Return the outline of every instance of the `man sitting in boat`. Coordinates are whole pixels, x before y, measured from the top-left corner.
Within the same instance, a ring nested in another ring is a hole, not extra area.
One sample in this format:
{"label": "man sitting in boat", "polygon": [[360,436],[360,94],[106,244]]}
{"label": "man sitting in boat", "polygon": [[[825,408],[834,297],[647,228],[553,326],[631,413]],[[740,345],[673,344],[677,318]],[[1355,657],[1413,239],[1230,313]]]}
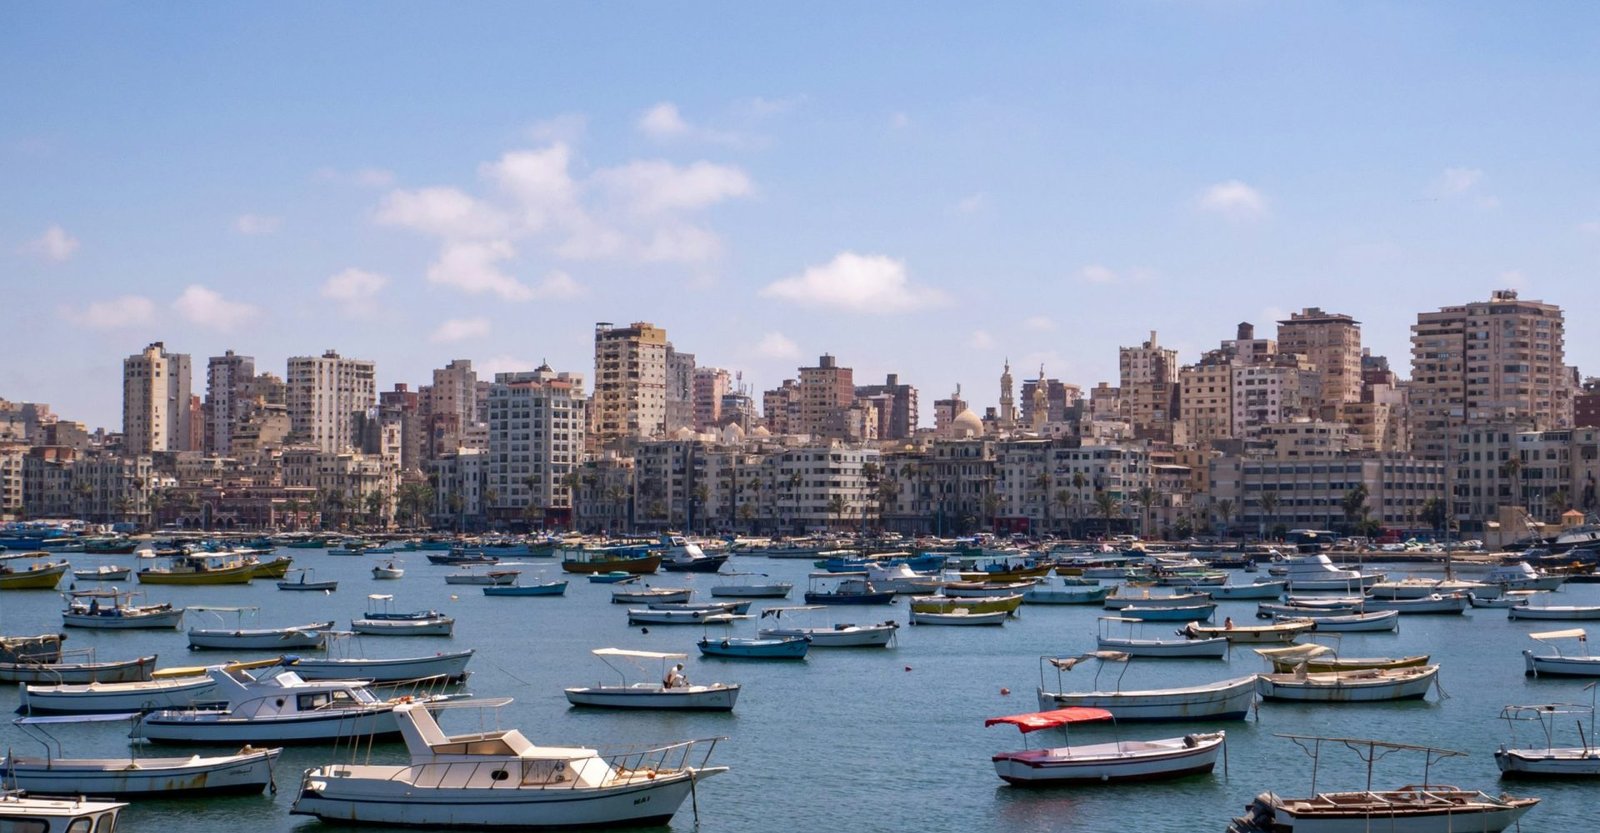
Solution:
{"label": "man sitting in boat", "polygon": [[663,688],[668,689],[682,687],[687,685],[687,681],[683,672],[683,664],[679,663],[667,671],[663,678]]}

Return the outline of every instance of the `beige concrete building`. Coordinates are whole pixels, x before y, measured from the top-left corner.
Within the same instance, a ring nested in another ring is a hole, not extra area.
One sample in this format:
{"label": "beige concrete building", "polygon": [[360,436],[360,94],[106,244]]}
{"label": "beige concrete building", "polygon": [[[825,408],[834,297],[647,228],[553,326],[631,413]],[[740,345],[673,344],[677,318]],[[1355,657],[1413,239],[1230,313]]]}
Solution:
{"label": "beige concrete building", "polygon": [[791,428],[792,433],[806,434],[818,438],[844,438],[842,427],[842,413],[853,404],[855,393],[852,369],[838,366],[834,356],[825,354],[820,357],[816,366],[799,368],[799,424]]}
{"label": "beige concrete building", "polygon": [[498,373],[488,395],[488,465],[486,475],[485,506],[492,519],[506,521],[524,519],[534,525],[570,526],[572,499],[568,475],[577,469],[583,454],[587,421],[582,375],[557,372],[545,365],[529,373]]}
{"label": "beige concrete building", "polygon": [[432,370],[432,384],[427,388],[422,410],[426,415],[425,452],[430,458],[454,453],[462,447],[465,435],[479,421],[478,378],[470,360],[455,358],[444,367]]}
{"label": "beige concrete building", "polygon": [[698,431],[707,431],[719,423],[722,417],[722,402],[725,395],[729,393],[731,377],[727,370],[713,367],[697,367],[694,371],[693,383],[694,428]]}
{"label": "beige concrete building", "polygon": [[288,361],[286,404],[293,438],[332,455],[359,447],[355,429],[355,415],[364,412],[376,403],[375,362],[341,357],[337,352],[329,350],[319,357],[291,357]]}
{"label": "beige concrete building", "polygon": [[1176,418],[1177,391],[1179,366],[1176,350],[1159,347],[1156,331],[1151,331],[1149,340],[1138,347],[1119,347],[1120,387],[1126,417],[1133,425],[1136,435],[1170,439],[1172,425]]}
{"label": "beige concrete building", "polygon": [[255,365],[253,357],[237,355],[229,349],[224,355],[209,358],[207,372],[207,392],[204,410],[203,451],[212,456],[227,456],[231,454],[233,435],[251,402],[255,378]]}
{"label": "beige concrete building", "polygon": [[1181,368],[1179,375],[1180,418],[1186,429],[1189,441],[1197,445],[1205,445],[1235,436],[1233,417],[1234,412],[1233,393],[1234,365],[1225,362],[1203,363]]}
{"label": "beige concrete building", "polygon": [[595,328],[595,383],[591,410],[596,443],[603,444],[623,439],[641,439],[664,436],[666,427],[667,388],[667,332],[647,322],[636,322],[624,329],[602,321]]}
{"label": "beige concrete building", "polygon": [[153,342],[142,353],[129,356],[123,363],[123,414],[124,454],[135,455],[166,451],[189,450],[193,440],[194,425],[191,408],[192,371],[189,354],[167,354],[163,342]]}
{"label": "beige concrete building", "polygon": [[1362,390],[1362,356],[1360,323],[1347,315],[1324,312],[1321,308],[1311,307],[1278,322],[1278,352],[1298,354],[1305,357],[1319,375],[1321,416],[1338,419],[1341,405],[1360,401]]}
{"label": "beige concrete building", "polygon": [[1270,445],[1272,458],[1282,460],[1289,460],[1340,457],[1359,447],[1359,438],[1348,423],[1306,419],[1267,424],[1260,427],[1258,437]]}
{"label": "beige concrete building", "polygon": [[1564,362],[1564,319],[1560,307],[1542,302],[1520,300],[1514,290],[1497,290],[1487,302],[1474,302],[1419,314],[1412,331],[1412,370],[1409,392],[1414,450],[1420,457],[1446,460],[1446,438],[1462,425],[1528,419],[1541,430],[1569,428],[1572,416],[1571,390]]}

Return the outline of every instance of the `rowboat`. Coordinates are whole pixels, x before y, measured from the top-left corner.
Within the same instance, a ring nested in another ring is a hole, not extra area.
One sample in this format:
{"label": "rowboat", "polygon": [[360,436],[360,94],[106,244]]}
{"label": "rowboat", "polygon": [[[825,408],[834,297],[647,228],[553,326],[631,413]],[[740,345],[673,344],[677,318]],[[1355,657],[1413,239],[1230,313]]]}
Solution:
{"label": "rowboat", "polygon": [[[1600,656],[1592,656],[1588,653],[1586,632],[1580,628],[1534,633],[1528,635],[1554,653],[1535,654],[1533,650],[1525,649],[1522,653],[1525,660],[1525,674],[1529,676],[1551,676],[1600,677]],[[1560,650],[1558,642],[1573,639],[1581,649],[1581,653],[1565,654]]]}
{"label": "rowboat", "polygon": [[1279,622],[1310,621],[1317,632],[1384,632],[1397,630],[1400,613],[1392,610],[1378,612],[1337,615],[1315,615],[1279,616],[1274,619]]}
{"label": "rowboat", "polygon": [[802,659],[807,655],[811,638],[804,636],[785,637],[750,638],[746,637],[725,637],[719,638],[703,637],[697,644],[702,655],[724,658],[761,659]]}
{"label": "rowboat", "polygon": [[1325,672],[1316,673],[1300,671],[1259,675],[1257,690],[1264,700],[1333,703],[1372,702],[1423,698],[1436,681],[1439,669],[1437,665],[1412,667]]}
{"label": "rowboat", "polygon": [[647,604],[655,602],[663,603],[674,602],[688,602],[694,591],[690,588],[646,588],[639,589],[613,590],[611,596],[611,603],[616,604]]}
{"label": "rowboat", "polygon": [[1106,598],[1102,605],[1107,609],[1119,610],[1135,604],[1145,608],[1166,606],[1175,607],[1185,607],[1210,602],[1210,596],[1205,593],[1189,593],[1164,596],[1151,596],[1146,588],[1140,595],[1123,595],[1120,591],[1128,589],[1126,585],[1119,585],[1116,592]]}
{"label": "rowboat", "polygon": [[640,575],[619,570],[601,573],[594,573],[587,576],[588,583],[631,583],[640,580]]}
{"label": "rowboat", "polygon": [[1007,611],[977,612],[964,607],[956,607],[947,611],[939,612],[911,610],[910,623],[914,625],[944,625],[961,626],[965,625],[994,626],[1004,625],[1005,621],[1011,614]]}
{"label": "rowboat", "polygon": [[660,660],[665,673],[670,661],[686,659],[687,654],[640,651],[611,648],[590,651],[620,676],[620,684],[565,688],[564,692],[571,705],[630,709],[731,711],[734,706],[741,688],[736,684],[715,683],[708,685],[691,685],[686,682],[668,687],[662,682],[629,682],[630,672],[619,666],[617,662],[626,662],[638,674],[643,674],[642,663],[648,660]]}
{"label": "rowboat", "polygon": [[652,602],[646,605],[647,609],[655,610],[710,611],[741,615],[747,614],[753,605],[753,600],[737,601],[679,602]]}
{"label": "rowboat", "polygon": [[1034,586],[1035,581],[1000,582],[946,581],[941,586],[941,592],[947,596],[965,598],[1007,597],[1021,594]]}
{"label": "rowboat", "polygon": [[[1122,617],[1099,617],[1099,631],[1097,637],[1098,650],[1120,652],[1132,657],[1149,658],[1203,658],[1220,659],[1226,657],[1229,641],[1220,637],[1207,639],[1169,638],[1141,638],[1133,636],[1139,626],[1144,624],[1144,620]],[[1114,635],[1110,631],[1116,625],[1125,626],[1126,635]]]}
{"label": "rowboat", "polygon": [[[261,794],[273,781],[273,765],[282,749],[245,749],[235,754],[220,756],[149,757],[67,758],[54,753],[43,757],[7,756],[0,759],[0,777],[5,787],[46,794],[94,796],[119,799]],[[129,720],[137,716],[132,714],[26,717],[12,722],[44,745],[47,751],[59,751],[60,743],[46,731],[49,724]]]}
{"label": "rowboat", "polygon": [[[191,650],[214,649],[243,650],[287,650],[318,647],[322,644],[324,632],[332,629],[336,623],[329,621],[282,628],[216,628],[206,629],[192,628],[188,631],[189,645]],[[194,607],[189,608],[195,611],[221,613],[235,613],[241,623],[246,613],[254,614],[259,609],[255,607]]]}
{"label": "rowboat", "polygon": [[655,624],[659,625],[680,624],[726,624],[734,621],[734,616],[721,609],[671,610],[661,610],[630,608],[627,611],[629,624]]}
{"label": "rowboat", "polygon": [[1122,608],[1120,612],[1124,617],[1146,621],[1191,622],[1210,620],[1217,606],[1213,603],[1196,605],[1182,606],[1161,606],[1147,607],[1137,604],[1129,605]]}
{"label": "rowboat", "polygon": [[483,572],[477,572],[464,567],[461,571],[445,576],[445,583],[455,585],[496,586],[514,585],[521,571],[509,570],[494,570]]}
{"label": "rowboat", "polygon": [[[1193,720],[1243,720],[1256,699],[1256,675],[1223,680],[1207,684],[1160,689],[1122,691],[1120,675],[1117,689],[1112,691],[1059,692],[1062,682],[1061,673],[1090,658],[1106,661],[1126,662],[1128,655],[1110,651],[1101,651],[1076,657],[1042,657],[1041,683],[1037,693],[1042,711],[1075,706],[1107,709],[1119,722]],[[1047,663],[1054,667],[1057,674],[1057,692],[1044,689],[1043,667]]]}
{"label": "rowboat", "polygon": [[993,613],[1012,614],[1019,609],[1024,599],[1023,594],[1011,594],[1004,596],[977,598],[959,598],[940,595],[924,596],[913,596],[910,601],[910,609],[912,613],[934,614],[951,612],[960,608],[974,614],[988,614]]}
{"label": "rowboat", "polygon": [[213,682],[204,676],[134,682],[43,685],[25,685],[21,687],[21,710],[29,714],[48,713],[81,714],[137,712],[157,708],[181,707],[191,705],[197,698],[208,695],[213,687]]}
{"label": "rowboat", "polygon": [[745,577],[742,581],[733,584],[713,585],[709,592],[712,597],[746,598],[787,598],[793,587],[793,583],[782,581],[756,581],[750,580],[757,577],[766,578],[766,574],[750,573],[726,573],[722,575]]}
{"label": "rowboat", "polygon": [[1396,790],[1372,790],[1370,766],[1365,790],[1346,792],[1316,792],[1315,779],[1322,745],[1353,749],[1366,761],[1374,761],[1396,750],[1421,751],[1427,760],[1425,774],[1438,759],[1466,754],[1449,750],[1366,739],[1279,735],[1295,742],[1313,758],[1313,795],[1306,798],[1283,798],[1272,792],[1259,794],[1228,827],[1228,833],[1367,833],[1380,830],[1386,833],[1440,833],[1468,831],[1475,833],[1500,833],[1515,824],[1539,799],[1498,796],[1442,785],[1407,786]]}
{"label": "rowboat", "polygon": [[984,726],[1015,725],[1025,737],[1030,732],[1060,727],[1067,736],[1066,745],[994,754],[991,759],[998,775],[1009,784],[1020,786],[1087,784],[1163,780],[1212,772],[1226,733],[1218,732],[1143,741],[1122,741],[1072,746],[1067,727],[1075,723],[1112,720],[1112,713],[1103,709],[1075,707],[988,719]]}
{"label": "rowboat", "polygon": [[[841,623],[826,627],[784,627],[762,628],[758,630],[758,636],[764,638],[804,636],[810,638],[812,648],[861,647],[887,647],[893,640],[899,626],[897,622],[891,620],[878,624],[859,625],[852,623]],[[784,615],[810,611],[830,610],[824,606],[786,606],[765,608],[760,614],[761,619],[772,617],[776,624]]]}
{"label": "rowboat", "polygon": [[309,581],[308,579],[312,571],[307,569],[299,571],[299,579],[280,581],[276,583],[278,589],[284,591],[331,592],[337,590],[338,580],[326,581]]}
{"label": "rowboat", "polygon": [[1541,606],[1534,606],[1530,604],[1520,604],[1508,608],[1508,619],[1519,620],[1581,621],[1590,620],[1600,620],[1600,606],[1557,605]]}
{"label": "rowboat", "polygon": [[[467,675],[466,667],[475,652],[472,648],[462,651],[442,652],[428,655],[392,658],[373,658],[342,656],[307,657],[301,656],[284,658],[303,680],[370,680],[376,683],[408,681],[430,678],[438,678],[453,682],[465,679]],[[330,632],[326,641],[329,646],[352,644],[343,639],[354,634]]]}
{"label": "rowboat", "polygon": [[1298,617],[1348,615],[1360,612],[1364,607],[1360,604],[1319,605],[1315,606],[1270,602],[1258,603],[1256,614],[1258,618],[1266,619],[1282,617]]}
{"label": "rowboat", "polygon": [[483,830],[570,829],[600,827],[665,827],[698,782],[727,769],[705,766],[716,741],[695,741],[610,755],[585,747],[537,746],[516,730],[498,730],[453,736],[445,734],[428,709],[407,703],[395,709],[395,718],[409,754],[409,764],[329,764],[306,771],[291,813],[314,816],[332,824],[358,823],[438,829],[456,827]]}
{"label": "rowboat", "polygon": [[1270,662],[1275,673],[1291,673],[1302,667],[1308,672],[1315,673],[1362,670],[1384,670],[1427,665],[1430,655],[1416,655],[1398,658],[1340,658],[1329,646],[1312,644],[1300,644],[1276,648],[1258,648],[1253,651]]}
{"label": "rowboat", "polygon": [[378,580],[393,580],[403,578],[405,570],[392,561],[385,564],[374,566],[371,570],[373,579]]}
{"label": "rowboat", "polygon": [[1220,627],[1200,625],[1192,622],[1182,631],[1193,639],[1222,637],[1233,643],[1291,643],[1299,634],[1312,630],[1314,625],[1307,621],[1293,621],[1259,626],[1234,626],[1229,622]]}
{"label": "rowboat", "polygon": [[1368,612],[1383,611],[1394,611],[1407,614],[1460,614],[1465,612],[1470,605],[1466,593],[1454,593],[1446,595],[1436,594],[1419,598],[1370,599],[1364,603],[1363,610]]}
{"label": "rowboat", "polygon": [[93,569],[73,570],[73,577],[75,581],[127,581],[131,576],[133,568],[124,566],[101,565]]}
{"label": "rowboat", "polygon": [[1286,580],[1264,580],[1251,584],[1228,584],[1207,587],[1206,591],[1214,600],[1240,600],[1277,599],[1286,591]]}
{"label": "rowboat", "polygon": [[568,584],[567,581],[551,581],[528,585],[515,584],[507,586],[485,586],[481,590],[485,596],[559,596],[564,594]]}
{"label": "rowboat", "polygon": [[[38,552],[6,555],[0,557],[0,590],[53,589],[60,583],[60,578],[71,568],[67,561],[48,561],[50,553]],[[20,569],[12,565],[19,559],[36,559],[35,563]]]}

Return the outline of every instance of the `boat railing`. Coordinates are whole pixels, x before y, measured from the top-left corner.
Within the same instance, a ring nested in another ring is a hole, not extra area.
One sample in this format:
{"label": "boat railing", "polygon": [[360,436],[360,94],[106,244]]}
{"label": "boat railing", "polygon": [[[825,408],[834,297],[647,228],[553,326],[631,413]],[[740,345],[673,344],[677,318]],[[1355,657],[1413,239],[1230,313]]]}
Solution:
{"label": "boat railing", "polygon": [[[475,761],[449,761],[418,763],[399,769],[385,780],[405,782],[415,788],[428,789],[471,788],[475,789],[564,788],[578,789],[624,784],[637,780],[651,781],[706,767],[717,743],[727,738],[716,737],[685,741],[664,746],[633,746],[601,748],[593,758],[522,758],[507,756]],[[598,785],[581,777],[591,761],[604,762],[610,772],[605,780]]]}

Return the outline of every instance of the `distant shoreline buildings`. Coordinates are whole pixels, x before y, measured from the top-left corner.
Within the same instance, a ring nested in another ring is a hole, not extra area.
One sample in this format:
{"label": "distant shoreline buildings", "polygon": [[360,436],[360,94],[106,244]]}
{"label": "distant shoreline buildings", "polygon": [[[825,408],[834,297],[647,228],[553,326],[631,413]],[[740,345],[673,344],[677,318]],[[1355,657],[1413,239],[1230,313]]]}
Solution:
{"label": "distant shoreline buildings", "polygon": [[1009,360],[998,370],[994,404],[973,405],[961,388],[934,403],[934,426],[919,425],[919,389],[893,372],[879,384],[858,384],[852,369],[830,353],[759,395],[736,369],[700,366],[652,322],[595,325],[593,391],[585,391],[585,372],[538,367],[479,380],[470,359],[453,359],[422,385],[377,391],[375,363],[331,351],[289,359],[280,379],[233,350],[207,361],[204,398],[194,395],[191,359],[156,341],[123,361],[121,431],[90,431],[36,403],[0,401],[0,518],[80,517],[101,523],[216,528],[339,526],[621,530],[683,529],[779,534],[840,527],[945,534],[985,531],[1035,534],[1268,535],[1286,528],[1332,528],[1352,534],[1396,530],[1520,538],[1531,524],[1571,523],[1596,510],[1600,455],[1600,382],[1565,364],[1563,312],[1505,289],[1486,299],[1420,312],[1412,329],[1409,379],[1363,348],[1359,320],[1311,306],[1277,322],[1276,338],[1259,338],[1249,322],[1187,364],[1152,331],[1146,341],[1119,349],[1119,379],[1088,388],[1046,375],[1015,379]]}

